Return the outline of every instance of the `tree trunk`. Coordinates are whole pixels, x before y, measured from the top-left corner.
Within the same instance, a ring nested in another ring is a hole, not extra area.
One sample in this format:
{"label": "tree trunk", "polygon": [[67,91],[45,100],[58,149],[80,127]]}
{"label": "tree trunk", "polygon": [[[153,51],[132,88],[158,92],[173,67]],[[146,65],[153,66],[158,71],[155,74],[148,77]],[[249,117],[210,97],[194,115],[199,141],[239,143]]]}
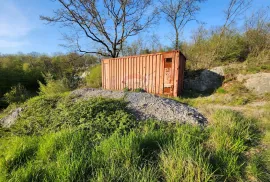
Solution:
{"label": "tree trunk", "polygon": [[178,50],[179,48],[179,33],[177,29],[176,28],[176,32],[175,45],[175,50]]}

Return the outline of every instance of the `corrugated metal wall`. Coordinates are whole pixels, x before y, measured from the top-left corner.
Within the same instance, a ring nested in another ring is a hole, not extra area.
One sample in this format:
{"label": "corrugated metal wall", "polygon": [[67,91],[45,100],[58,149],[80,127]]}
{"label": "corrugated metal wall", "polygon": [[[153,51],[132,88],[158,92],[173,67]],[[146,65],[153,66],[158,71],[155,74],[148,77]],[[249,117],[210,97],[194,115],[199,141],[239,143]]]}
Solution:
{"label": "corrugated metal wall", "polygon": [[[104,89],[115,90],[122,90],[125,88],[133,89],[140,88],[147,92],[160,95],[164,94],[166,95],[177,96],[182,88],[183,76],[183,70],[185,62],[180,60],[182,59],[178,51],[171,51],[173,52],[160,53],[144,55],[124,57],[109,59],[104,59],[102,62],[102,84]],[[166,63],[167,57],[170,62]],[[170,89],[164,88],[164,86],[170,88]],[[169,93],[165,91],[169,89]],[[169,68],[171,63],[171,69]],[[166,64],[168,68],[165,68]],[[166,78],[164,81],[164,76]]]}

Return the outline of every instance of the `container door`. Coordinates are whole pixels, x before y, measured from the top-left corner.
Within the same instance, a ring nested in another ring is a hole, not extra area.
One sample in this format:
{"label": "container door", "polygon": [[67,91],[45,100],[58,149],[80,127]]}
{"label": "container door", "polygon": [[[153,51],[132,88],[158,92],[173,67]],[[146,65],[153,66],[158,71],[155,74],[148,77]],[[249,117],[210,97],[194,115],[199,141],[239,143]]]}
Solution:
{"label": "container door", "polygon": [[172,66],[173,68],[172,62],[173,64],[173,57],[171,53],[167,53],[169,54],[165,54],[163,55],[164,61],[164,80],[163,93],[164,95],[168,95],[172,96],[173,94],[173,73]]}

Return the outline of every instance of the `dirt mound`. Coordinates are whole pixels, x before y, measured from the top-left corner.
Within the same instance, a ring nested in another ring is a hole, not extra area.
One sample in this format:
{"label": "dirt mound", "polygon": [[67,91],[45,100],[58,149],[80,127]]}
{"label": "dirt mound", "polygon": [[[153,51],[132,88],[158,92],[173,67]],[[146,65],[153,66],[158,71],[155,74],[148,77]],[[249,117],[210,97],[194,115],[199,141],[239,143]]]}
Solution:
{"label": "dirt mound", "polygon": [[143,93],[128,92],[118,91],[112,91],[96,89],[80,89],[72,92],[72,95],[76,97],[86,98],[93,97],[101,97],[118,99],[123,98],[128,102],[128,108],[133,111],[138,120],[143,120],[151,118],[163,121],[186,123],[194,124],[205,125],[207,122],[206,118],[195,109],[186,105],[173,100],[152,95],[153,94]]}

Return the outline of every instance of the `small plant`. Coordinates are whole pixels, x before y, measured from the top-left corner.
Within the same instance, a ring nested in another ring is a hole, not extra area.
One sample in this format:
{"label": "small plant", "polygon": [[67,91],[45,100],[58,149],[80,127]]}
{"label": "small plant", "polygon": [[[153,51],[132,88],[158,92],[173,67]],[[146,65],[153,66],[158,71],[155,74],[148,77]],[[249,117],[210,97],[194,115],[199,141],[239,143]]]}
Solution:
{"label": "small plant", "polygon": [[224,94],[228,92],[223,88],[221,87],[217,89],[216,92],[217,93]]}
{"label": "small plant", "polygon": [[4,96],[5,100],[10,104],[13,103],[19,103],[23,102],[29,98],[29,93],[23,85],[19,83],[15,86],[11,87],[11,89],[8,93],[4,94]]}
{"label": "small plant", "polygon": [[141,88],[137,88],[133,91],[136,92],[145,92],[145,90]]}
{"label": "small plant", "polygon": [[126,92],[130,91],[131,90],[127,87],[124,87],[123,91]]}

